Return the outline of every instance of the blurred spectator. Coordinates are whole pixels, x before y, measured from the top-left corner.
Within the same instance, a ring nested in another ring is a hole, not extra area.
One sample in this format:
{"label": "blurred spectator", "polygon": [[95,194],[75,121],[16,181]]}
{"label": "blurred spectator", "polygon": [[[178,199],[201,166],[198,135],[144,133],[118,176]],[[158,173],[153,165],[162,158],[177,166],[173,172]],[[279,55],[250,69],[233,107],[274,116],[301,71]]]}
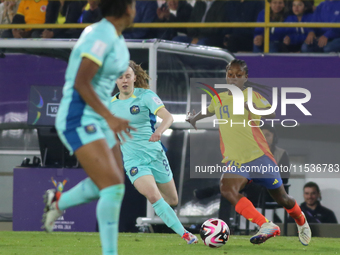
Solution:
{"label": "blurred spectator", "polygon": [[79,23],[94,23],[99,21],[102,19],[102,15],[100,10],[98,6],[99,2],[98,0],[88,0],[88,9],[86,8],[84,12],[82,14],[80,18]]}
{"label": "blurred spectator", "polygon": [[[337,223],[337,220],[335,215],[333,211],[325,207],[320,204],[321,198],[321,193],[318,185],[314,182],[309,182],[304,185],[303,191],[304,201],[301,205],[300,204],[301,209],[304,213],[309,224],[310,223]],[[289,218],[289,222],[295,222],[293,218]]]}
{"label": "blurred spectator", "polygon": [[[157,18],[157,10],[158,6],[156,1],[136,1],[136,15],[134,21],[134,22],[139,23],[150,23],[154,22]],[[135,29],[126,30],[123,34],[125,39],[147,39],[156,37],[156,33],[157,33],[155,29],[147,28],[133,28]]]}
{"label": "blurred spectator", "polygon": [[[303,52],[340,52],[340,28],[319,28],[317,29],[313,29],[309,32],[304,44],[302,45],[301,50]],[[340,23],[340,1],[327,0],[319,4],[314,13],[312,18],[312,22],[327,22]]]}
{"label": "blurred spectator", "polygon": [[[20,1],[15,0],[9,1],[11,0],[1,0],[0,3],[0,24],[11,24],[14,16],[16,13],[18,8],[19,2]],[[0,31],[0,37],[4,30],[2,28]]]}
{"label": "blurred spectator", "polygon": [[[58,18],[59,12],[65,17],[65,23],[77,23],[81,15],[82,15],[83,9],[87,3],[87,1],[67,1],[62,0],[58,1],[50,1],[47,7],[46,20],[46,24],[52,24],[56,23]],[[79,37],[83,29],[45,29],[41,34],[41,38],[79,38]]]}
{"label": "blurred spectator", "polygon": [[[277,146],[278,140],[276,129],[270,125],[264,124],[261,128],[263,134],[274,157],[275,161],[276,161],[278,166],[287,167],[287,170],[290,166],[290,163],[288,154],[285,150]],[[288,183],[288,179],[290,176],[289,170],[288,172],[281,172],[281,177],[284,185]]]}
{"label": "blurred spectator", "polygon": [[[13,17],[12,24],[41,24],[45,23],[46,11],[46,7],[49,1],[45,0],[34,0],[36,1],[28,0],[22,0],[19,5],[17,12]],[[3,38],[27,38],[31,37],[36,38],[40,37],[41,30],[37,29],[10,29],[4,31],[1,36]]]}
{"label": "blurred spectator", "polygon": [[[161,7],[157,9],[157,18],[156,22],[189,22],[193,7],[185,1],[173,0],[167,0]],[[168,40],[170,40],[176,36],[181,34],[185,35],[187,32],[187,28],[166,28],[164,29],[158,29],[158,34],[157,38]]]}
{"label": "blurred spectator", "polygon": [[[282,51],[289,52],[299,52],[303,43],[305,40],[310,29],[308,28],[281,28],[286,30],[286,35],[283,40],[284,45],[286,49]],[[294,15],[289,15],[284,22],[311,22],[312,18],[312,5],[307,1],[296,0],[292,2],[291,10]]]}
{"label": "blurred spectator", "polygon": [[[192,22],[223,22],[226,20],[225,13],[225,1],[219,1],[207,0],[205,1],[196,1],[189,21]],[[195,44],[222,47],[223,37],[223,29],[219,28],[188,28],[188,36],[177,36],[172,40],[176,41]]]}
{"label": "blurred spectator", "polygon": [[315,0],[313,1],[314,3],[313,7],[312,5],[313,11],[314,12],[317,7],[321,2],[326,1],[324,0]]}
{"label": "blurred spectator", "polygon": [[[283,0],[267,0],[270,4],[270,22],[284,22],[286,14],[285,8],[285,4]],[[283,44],[283,39],[285,35],[284,30],[278,29],[274,28],[270,28],[270,39],[269,52],[280,52]],[[259,52],[263,52],[264,32],[264,28],[255,28],[255,34],[254,41],[253,52],[257,53]],[[264,10],[262,10],[258,16],[257,22],[264,22]]]}
{"label": "blurred spectator", "polygon": [[[256,1],[236,0],[226,1],[226,14],[227,22],[256,22],[259,13],[264,7],[263,1]],[[253,50],[253,46],[254,28],[226,28],[224,32],[225,35],[224,40],[224,46],[231,52],[247,51],[251,52]]]}

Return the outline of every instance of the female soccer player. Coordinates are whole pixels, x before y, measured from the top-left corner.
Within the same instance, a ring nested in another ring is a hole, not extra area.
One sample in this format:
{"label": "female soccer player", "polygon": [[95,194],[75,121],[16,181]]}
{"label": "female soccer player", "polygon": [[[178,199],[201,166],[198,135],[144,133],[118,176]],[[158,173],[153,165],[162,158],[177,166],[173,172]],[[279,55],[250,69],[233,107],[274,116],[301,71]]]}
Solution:
{"label": "female soccer player", "polygon": [[[221,194],[234,206],[236,211],[247,219],[260,226],[260,229],[257,234],[250,238],[250,243],[259,244],[264,242],[269,238],[280,234],[280,230],[278,226],[273,223],[268,221],[263,215],[259,213],[248,199],[238,192],[251,180],[266,187],[271,195],[277,203],[283,206],[292,218],[294,218],[298,226],[300,242],[304,245],[308,245],[311,238],[311,231],[303,213],[294,199],[285,192],[279,172],[272,172],[264,174],[258,173],[253,174],[245,171],[246,167],[259,166],[275,167],[277,165],[268,145],[259,127],[259,121],[251,121],[251,127],[248,125],[219,125],[221,151],[223,155],[223,162],[229,166],[230,172],[222,174],[220,185]],[[258,120],[262,117],[252,114],[249,110],[247,102],[245,102],[245,111],[244,115],[233,115],[233,96],[229,90],[219,94],[222,102],[222,106],[216,96],[216,104],[212,101],[207,110],[206,115],[192,113],[188,113],[187,120],[196,130],[196,122],[201,119],[215,115],[219,119],[227,119],[229,123],[242,123],[251,120]],[[245,61],[235,59],[228,64],[226,68],[226,79],[228,84],[233,84],[242,90],[246,101],[248,97],[248,89],[245,85],[248,77],[248,68]],[[271,107],[268,101],[259,93],[252,91],[252,97],[255,109],[266,109]],[[268,118],[275,118],[275,113],[263,117]]]}
{"label": "female soccer player", "polygon": [[108,109],[111,93],[115,85],[115,80],[123,74],[128,67],[129,53],[122,35],[123,30],[132,24],[135,14],[135,0],[101,0],[101,11],[104,17],[101,21],[86,28],[73,49],[66,72],[66,82],[63,89],[63,94],[56,120],[56,127],[59,137],[71,153],[75,153],[80,163],[89,177],[70,190],[62,194],[57,193],[53,190],[48,190],[45,195],[45,213],[43,217],[43,227],[48,232],[52,231],[56,219],[61,216],[64,210],[73,206],[89,202],[95,199],[99,199],[96,210],[102,247],[103,255],[117,254],[117,247],[118,227],[120,208],[125,189],[121,153],[115,139],[114,133],[119,134],[125,133],[129,134],[129,130],[136,130],[129,125],[129,121],[118,118],[112,115]]}
{"label": "female soccer player", "polygon": [[[153,92],[149,88],[147,81],[149,78],[145,71],[138,65],[134,62],[130,61],[128,69],[117,81],[117,85],[120,92],[115,95],[111,101],[110,109],[114,116],[127,118],[133,126],[137,128],[138,132],[130,131],[134,138],[127,141],[121,145],[125,170],[131,182],[139,192],[147,198],[152,205],[156,213],[164,222],[169,227],[186,240],[188,244],[197,243],[198,240],[196,236],[186,231],[177,217],[170,205],[177,205],[178,201],[177,193],[169,163],[160,140],[162,133],[169,128],[173,121],[173,117],[166,109],[160,98]],[[159,127],[155,130],[154,125],[156,122],[155,114],[163,120]]]}

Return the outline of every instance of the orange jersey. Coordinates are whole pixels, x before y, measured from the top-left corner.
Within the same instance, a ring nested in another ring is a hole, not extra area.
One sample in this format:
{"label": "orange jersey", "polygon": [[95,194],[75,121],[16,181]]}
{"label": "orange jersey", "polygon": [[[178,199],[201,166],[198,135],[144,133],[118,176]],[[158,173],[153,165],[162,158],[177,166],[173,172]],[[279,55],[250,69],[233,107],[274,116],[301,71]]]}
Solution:
{"label": "orange jersey", "polygon": [[[223,158],[222,163],[232,161],[238,165],[252,161],[266,154],[269,157],[275,162],[274,158],[263,134],[259,127],[250,127],[253,126],[260,126],[260,122],[261,116],[252,113],[244,109],[244,115],[233,115],[233,96],[228,94],[228,92],[219,93],[222,103],[222,107],[216,95],[214,100],[212,100],[208,108],[208,111],[215,114],[217,118],[225,120],[226,124],[219,124],[220,142],[220,147]],[[252,91],[252,96],[253,102],[257,108],[267,108],[271,106],[265,98],[257,92]],[[248,101],[248,88],[243,90],[244,102]]]}
{"label": "orange jersey", "polygon": [[47,0],[42,0],[38,1],[34,0],[22,0],[19,5],[17,12],[17,14],[23,15],[25,19],[25,23],[28,24],[45,24],[46,10],[48,2]]}

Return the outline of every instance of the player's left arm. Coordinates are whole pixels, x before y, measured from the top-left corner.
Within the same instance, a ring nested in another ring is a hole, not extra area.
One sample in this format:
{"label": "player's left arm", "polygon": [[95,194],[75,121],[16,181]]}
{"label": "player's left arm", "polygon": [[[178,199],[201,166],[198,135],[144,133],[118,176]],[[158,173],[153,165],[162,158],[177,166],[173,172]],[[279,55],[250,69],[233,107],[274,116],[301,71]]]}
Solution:
{"label": "player's left arm", "polygon": [[162,121],[160,125],[155,131],[152,135],[149,140],[151,142],[155,142],[160,140],[161,136],[165,130],[166,130],[172,125],[173,121],[173,117],[169,111],[164,107],[162,108],[161,108],[157,111],[156,115],[162,119]]}

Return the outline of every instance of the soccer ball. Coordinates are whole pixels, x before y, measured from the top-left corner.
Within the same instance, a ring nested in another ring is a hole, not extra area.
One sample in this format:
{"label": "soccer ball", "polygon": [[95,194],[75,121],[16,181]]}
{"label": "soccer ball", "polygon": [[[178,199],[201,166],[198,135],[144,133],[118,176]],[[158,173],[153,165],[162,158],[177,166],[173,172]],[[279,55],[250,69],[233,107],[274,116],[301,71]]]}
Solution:
{"label": "soccer ball", "polygon": [[200,231],[200,235],[205,245],[210,247],[213,248],[217,248],[222,246],[227,242],[229,238],[230,232],[228,225],[222,220],[214,218],[213,218],[204,222],[201,227]]}

